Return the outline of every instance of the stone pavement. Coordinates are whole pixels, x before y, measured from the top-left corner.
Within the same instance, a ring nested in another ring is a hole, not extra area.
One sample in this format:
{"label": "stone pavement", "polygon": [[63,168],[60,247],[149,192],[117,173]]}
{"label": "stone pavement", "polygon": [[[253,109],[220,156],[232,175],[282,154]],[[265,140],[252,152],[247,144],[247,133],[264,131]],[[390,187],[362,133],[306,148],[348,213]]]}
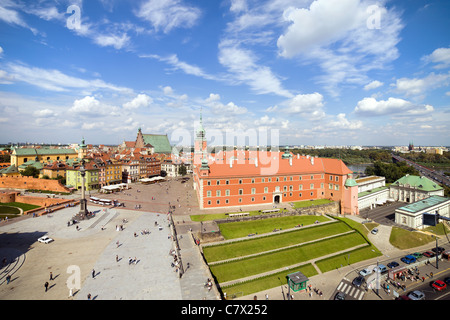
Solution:
{"label": "stone pavement", "polygon": [[[0,300],[13,299],[26,300],[30,299],[42,300],[87,299],[87,295],[91,294],[92,299],[149,299],[153,300],[208,299],[216,299],[215,293],[202,287],[209,275],[198,252],[187,236],[181,240],[182,259],[191,263],[182,279],[171,265],[173,258],[169,253],[174,246],[166,214],[120,209],[103,210],[103,208],[90,205],[89,209],[97,212],[94,218],[79,222],[79,231],[72,225],[67,227],[67,221],[79,211],[78,207],[63,209],[51,215],[5,222],[0,225],[0,258],[7,257],[8,263],[0,269]],[[72,283],[70,266],[77,266],[80,271],[81,288],[73,290],[74,297],[69,297],[69,288],[67,282]],[[36,239],[43,235],[48,235],[56,241],[47,244],[39,243]],[[128,257],[138,260],[136,264],[128,264]],[[6,274],[11,274],[11,282],[6,284]],[[49,282],[49,290],[45,292],[44,285],[45,281]],[[124,226],[123,231],[116,231],[116,226]],[[141,234],[141,230],[148,230],[151,234]],[[55,280],[49,280],[50,271]],[[118,254],[119,262],[115,261]],[[95,276],[91,277],[94,269]]]}

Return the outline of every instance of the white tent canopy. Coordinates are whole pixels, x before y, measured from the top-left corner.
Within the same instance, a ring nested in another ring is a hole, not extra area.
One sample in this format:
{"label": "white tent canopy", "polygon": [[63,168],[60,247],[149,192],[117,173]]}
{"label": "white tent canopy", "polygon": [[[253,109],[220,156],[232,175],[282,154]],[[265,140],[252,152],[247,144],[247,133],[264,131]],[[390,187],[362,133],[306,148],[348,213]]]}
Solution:
{"label": "white tent canopy", "polygon": [[161,181],[165,180],[165,178],[158,176],[159,177],[145,178],[139,180],[139,181],[144,183],[148,183]]}
{"label": "white tent canopy", "polygon": [[100,189],[105,192],[115,191],[119,191],[124,189],[128,189],[128,184],[124,183],[119,184],[106,186],[104,186]]}

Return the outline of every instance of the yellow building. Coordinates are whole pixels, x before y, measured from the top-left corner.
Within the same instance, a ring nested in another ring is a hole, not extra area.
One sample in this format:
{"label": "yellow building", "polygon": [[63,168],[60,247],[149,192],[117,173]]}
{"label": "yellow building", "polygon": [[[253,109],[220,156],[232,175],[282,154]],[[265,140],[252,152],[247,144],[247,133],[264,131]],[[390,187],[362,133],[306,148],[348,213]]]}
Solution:
{"label": "yellow building", "polygon": [[17,167],[31,160],[39,161],[40,162],[45,163],[57,161],[66,161],[70,159],[78,158],[78,153],[73,149],[61,149],[39,148],[15,148],[11,154],[11,165],[15,165]]}

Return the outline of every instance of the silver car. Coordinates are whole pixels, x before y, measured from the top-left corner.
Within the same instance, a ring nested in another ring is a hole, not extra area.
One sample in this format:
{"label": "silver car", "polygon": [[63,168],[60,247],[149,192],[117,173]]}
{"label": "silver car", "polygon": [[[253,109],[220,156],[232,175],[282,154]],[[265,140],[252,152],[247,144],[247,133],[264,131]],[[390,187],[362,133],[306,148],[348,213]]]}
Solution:
{"label": "silver car", "polygon": [[411,292],[406,296],[412,300],[425,300],[425,294],[423,292],[416,290],[415,290]]}
{"label": "silver car", "polygon": [[47,244],[55,240],[52,240],[54,239],[47,237],[49,236],[42,236],[44,237],[40,237],[38,240],[39,242]]}

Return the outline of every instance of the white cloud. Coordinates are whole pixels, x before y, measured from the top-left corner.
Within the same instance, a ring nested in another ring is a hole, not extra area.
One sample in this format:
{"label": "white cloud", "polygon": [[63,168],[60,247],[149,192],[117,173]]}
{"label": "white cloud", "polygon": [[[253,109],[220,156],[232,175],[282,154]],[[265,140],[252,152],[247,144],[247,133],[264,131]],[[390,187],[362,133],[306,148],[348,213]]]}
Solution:
{"label": "white cloud", "polygon": [[246,11],[247,9],[247,5],[246,0],[231,0],[231,4],[230,9],[231,12],[238,13],[242,11]]}
{"label": "white cloud", "polygon": [[83,123],[82,128],[84,130],[102,129],[105,125],[104,122],[91,122],[89,123]]}
{"label": "white cloud", "polygon": [[244,83],[250,86],[250,88],[258,94],[274,93],[274,94],[290,98],[292,95],[288,90],[284,89],[278,76],[274,75],[269,67],[258,65],[256,57],[251,50],[240,48],[237,44],[232,41],[222,41],[219,45],[219,61],[231,74],[231,82]]}
{"label": "white cloud", "polygon": [[163,93],[166,95],[173,95],[174,92],[172,87],[168,86],[165,86],[163,89]]}
{"label": "white cloud", "polygon": [[372,90],[377,88],[383,86],[383,82],[377,81],[379,80],[375,80],[371,82],[364,86],[364,90],[369,91],[367,90]]}
{"label": "white cloud", "polygon": [[163,1],[155,0],[148,0],[142,4],[136,14],[139,17],[149,22],[157,32],[162,29],[164,33],[169,33],[172,29],[181,27],[184,28],[190,28],[195,25],[201,14],[201,10],[196,7],[190,6],[183,4],[181,0],[167,0]]}
{"label": "white cloud", "polygon": [[356,106],[354,110],[356,114],[366,115],[370,116],[371,115],[377,116],[386,115],[400,114],[404,116],[413,116],[430,113],[435,109],[430,105],[417,105],[402,99],[389,97],[388,100],[382,100],[378,101],[374,98],[365,98],[359,101]]}
{"label": "white cloud", "polygon": [[325,74],[317,76],[318,83],[322,84],[331,95],[338,96],[340,92],[340,86],[347,84],[355,84],[362,85],[367,82],[367,72],[374,69],[383,69],[399,56],[396,46],[400,40],[399,35],[403,26],[397,12],[392,9],[388,10],[380,4],[376,7],[381,18],[379,29],[368,28],[372,13],[367,10],[372,3],[365,0],[316,0],[307,8],[290,7],[284,11],[283,17],[289,25],[285,32],[279,36],[277,43],[281,56],[288,59],[299,58],[301,62],[306,63],[317,62]]}
{"label": "white cloud", "polygon": [[133,91],[130,89],[116,86],[105,82],[99,79],[89,80],[69,76],[56,69],[45,69],[34,67],[30,67],[23,64],[13,63],[7,63],[6,68],[9,73],[9,77],[13,77],[15,81],[20,81],[51,91],[61,92],[75,89],[92,91],[101,90],[109,90],[117,92],[128,93]]}
{"label": "white cloud", "polygon": [[130,41],[130,37],[125,33],[124,33],[120,36],[114,34],[106,35],[99,35],[94,37],[94,39],[95,43],[103,47],[108,46],[112,46],[116,49],[121,49],[127,45],[128,45]]}
{"label": "white cloud", "polygon": [[346,114],[342,113],[341,113],[336,116],[336,120],[331,121],[328,125],[333,127],[336,128],[352,130],[359,129],[363,127],[363,124],[361,120],[350,121],[346,118]]}
{"label": "white cloud", "polygon": [[259,126],[262,125],[273,125],[277,123],[277,120],[274,118],[270,118],[269,116],[265,115],[260,118],[254,121],[255,125]]}
{"label": "white cloud", "polygon": [[43,118],[54,117],[58,115],[53,111],[49,109],[41,109],[43,110],[38,110],[33,113],[33,115],[36,117]]}
{"label": "white cloud", "polygon": [[141,107],[146,107],[150,105],[153,101],[153,99],[147,95],[145,94],[138,94],[138,96],[136,97],[131,101],[124,104],[123,105],[124,108],[127,109],[137,109]]}
{"label": "white cloud", "polygon": [[395,87],[396,91],[403,94],[407,96],[417,96],[425,94],[429,90],[437,88],[448,85],[450,76],[450,73],[446,74],[436,74],[432,72],[427,76],[423,78],[401,78],[396,80]]}
{"label": "white cloud", "polygon": [[231,102],[224,104],[220,101],[220,96],[221,95],[217,94],[210,93],[209,97],[202,102],[207,106],[211,107],[211,111],[216,114],[224,114],[229,116],[236,115],[240,115],[244,114],[248,112],[247,108],[237,106],[235,103]]}
{"label": "white cloud", "polygon": [[154,54],[142,54],[138,56],[141,58],[150,58],[165,62],[172,66],[174,70],[180,70],[187,74],[196,76],[211,80],[219,80],[218,78],[205,72],[199,67],[188,63],[184,61],[179,60],[176,54],[169,55],[164,57]]}
{"label": "white cloud", "polygon": [[10,7],[16,7],[16,4],[13,3],[8,1],[3,1],[0,5],[0,20],[1,20],[9,24],[16,25],[20,26],[21,27],[29,29],[32,33],[36,35],[38,33],[37,29],[30,27],[22,18],[17,11]]}
{"label": "white cloud", "polygon": [[439,48],[434,50],[431,54],[423,57],[422,59],[427,62],[431,62],[437,64],[434,68],[438,69],[450,67],[450,48]]}
{"label": "white cloud", "polygon": [[288,106],[285,111],[292,114],[300,114],[306,116],[311,119],[318,119],[322,118],[326,115],[323,110],[324,103],[323,102],[323,96],[319,93],[316,92],[311,94],[299,94],[294,97],[287,102]]}
{"label": "white cloud", "polygon": [[121,114],[118,108],[114,106],[107,105],[102,103],[94,97],[90,96],[85,96],[84,98],[75,100],[72,107],[68,110],[70,114],[71,113],[82,116],[94,117],[109,116],[118,116]]}

